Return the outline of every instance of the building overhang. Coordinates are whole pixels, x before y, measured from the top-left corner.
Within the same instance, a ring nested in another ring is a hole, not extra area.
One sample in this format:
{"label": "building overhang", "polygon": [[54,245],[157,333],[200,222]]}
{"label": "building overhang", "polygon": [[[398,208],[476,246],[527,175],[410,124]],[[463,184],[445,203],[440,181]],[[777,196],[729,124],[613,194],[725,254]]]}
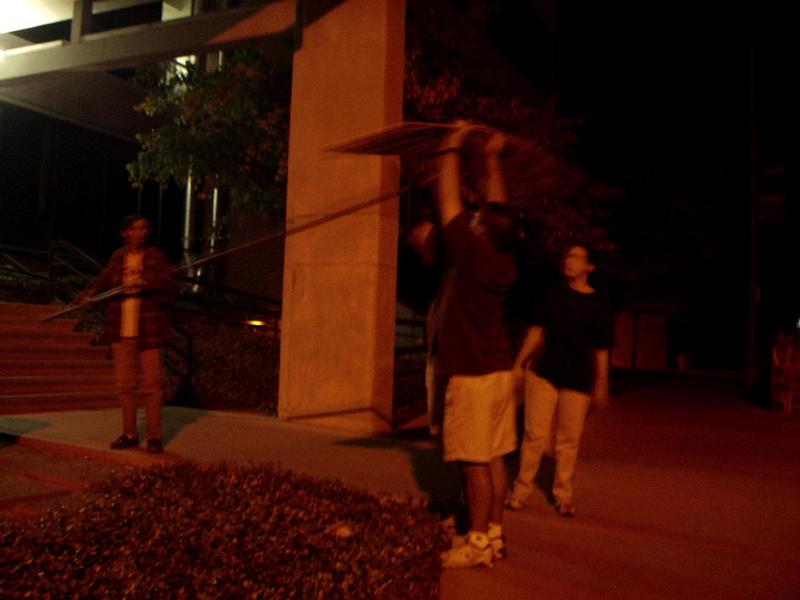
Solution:
{"label": "building overhang", "polygon": [[248,43],[256,44],[274,60],[291,60],[297,7],[296,0],[282,0],[259,6],[235,9],[79,36],[76,42],[61,40],[39,44],[30,44],[10,34],[0,34],[6,48],[0,56],[0,100],[129,140],[137,133],[149,129],[150,119],[132,109],[142,99],[142,91],[130,82],[106,72],[114,69],[127,68],[193,54],[201,54]]}

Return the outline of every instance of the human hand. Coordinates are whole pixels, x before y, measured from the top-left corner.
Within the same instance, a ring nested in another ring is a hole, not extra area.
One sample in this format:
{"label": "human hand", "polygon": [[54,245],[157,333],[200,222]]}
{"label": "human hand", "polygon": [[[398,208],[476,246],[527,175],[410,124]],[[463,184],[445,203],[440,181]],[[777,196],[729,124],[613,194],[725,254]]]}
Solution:
{"label": "human hand", "polygon": [[463,146],[466,139],[480,127],[478,125],[466,120],[456,120],[453,124],[454,128],[448,135],[445,140],[444,146],[448,149],[460,148]]}
{"label": "human hand", "polygon": [[592,395],[591,400],[592,404],[592,408],[597,410],[607,408],[610,402],[609,393],[607,387],[604,387],[599,389],[595,389]]}
{"label": "human hand", "polygon": [[484,150],[485,154],[490,157],[499,155],[508,145],[508,138],[503,132],[495,132],[489,139]]}

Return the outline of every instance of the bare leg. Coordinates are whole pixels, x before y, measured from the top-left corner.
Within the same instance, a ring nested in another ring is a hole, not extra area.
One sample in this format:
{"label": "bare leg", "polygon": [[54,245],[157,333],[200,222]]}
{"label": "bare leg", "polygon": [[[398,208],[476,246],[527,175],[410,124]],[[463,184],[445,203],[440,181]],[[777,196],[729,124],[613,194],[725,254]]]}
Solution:
{"label": "bare leg", "polygon": [[486,533],[487,531],[493,504],[493,496],[492,477],[489,464],[485,463],[474,463],[462,462],[462,468],[465,476],[467,492],[467,499],[470,512],[470,527],[471,531]]}
{"label": "bare leg", "polygon": [[503,457],[496,457],[489,463],[489,467],[492,489],[492,500],[489,521],[498,525],[502,524],[503,510],[505,502],[508,485],[508,476]]}

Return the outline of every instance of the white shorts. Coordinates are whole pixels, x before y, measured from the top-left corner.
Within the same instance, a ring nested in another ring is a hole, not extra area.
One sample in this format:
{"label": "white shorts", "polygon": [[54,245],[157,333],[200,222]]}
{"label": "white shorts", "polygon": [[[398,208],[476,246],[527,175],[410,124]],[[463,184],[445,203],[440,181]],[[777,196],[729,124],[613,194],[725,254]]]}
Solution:
{"label": "white shorts", "polygon": [[484,463],[514,451],[517,446],[516,406],[512,371],[500,371],[482,375],[474,376],[458,375],[449,377],[445,398],[443,436],[444,460]]}

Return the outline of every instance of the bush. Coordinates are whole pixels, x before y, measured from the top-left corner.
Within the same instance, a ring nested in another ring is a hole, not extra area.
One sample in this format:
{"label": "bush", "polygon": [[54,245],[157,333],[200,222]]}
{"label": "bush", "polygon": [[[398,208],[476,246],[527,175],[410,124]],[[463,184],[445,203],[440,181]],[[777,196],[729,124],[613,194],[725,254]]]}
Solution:
{"label": "bush", "polygon": [[438,598],[439,592],[441,538],[436,519],[420,501],[363,492],[334,481],[317,480],[268,467],[195,466],[189,462],[116,474],[89,493],[82,509],[51,511],[35,522],[0,522],[0,597],[161,598]]}
{"label": "bush", "polygon": [[[245,409],[256,410],[273,416],[277,414],[278,384],[280,340],[278,336],[260,329],[231,325],[212,319],[182,315],[176,322],[191,334],[194,358],[192,385],[189,398],[181,398],[177,387],[178,383],[174,375],[169,377],[166,388],[168,398],[178,395],[175,402],[192,406],[215,409]],[[166,358],[180,365],[181,361],[168,348]]]}

